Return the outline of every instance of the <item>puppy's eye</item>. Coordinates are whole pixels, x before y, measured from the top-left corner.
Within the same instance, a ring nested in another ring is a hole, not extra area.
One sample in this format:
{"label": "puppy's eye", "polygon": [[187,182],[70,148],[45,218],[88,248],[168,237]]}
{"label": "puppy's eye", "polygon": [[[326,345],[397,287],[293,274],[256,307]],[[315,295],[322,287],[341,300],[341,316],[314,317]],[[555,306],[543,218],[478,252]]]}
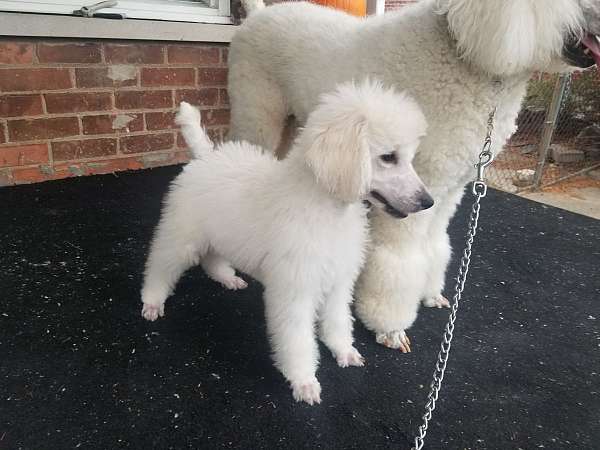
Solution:
{"label": "puppy's eye", "polygon": [[395,153],[393,152],[391,153],[389,153],[380,155],[380,159],[384,162],[390,164],[396,164],[397,162],[397,157]]}

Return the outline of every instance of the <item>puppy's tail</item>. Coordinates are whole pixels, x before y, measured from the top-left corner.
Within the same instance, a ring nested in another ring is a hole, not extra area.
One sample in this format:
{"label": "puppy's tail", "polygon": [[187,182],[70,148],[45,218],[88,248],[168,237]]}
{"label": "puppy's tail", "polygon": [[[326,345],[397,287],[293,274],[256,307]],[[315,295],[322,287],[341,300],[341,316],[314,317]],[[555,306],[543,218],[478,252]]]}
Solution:
{"label": "puppy's tail", "polygon": [[178,113],[175,118],[175,123],[179,125],[183,136],[188,146],[192,151],[195,158],[199,158],[204,154],[210,151],[214,148],[214,144],[209,138],[201,125],[201,116],[199,110],[186,102],[181,102]]}
{"label": "puppy's tail", "polygon": [[256,11],[264,8],[265,4],[263,0],[241,0],[241,2],[246,12],[247,16],[249,16]]}

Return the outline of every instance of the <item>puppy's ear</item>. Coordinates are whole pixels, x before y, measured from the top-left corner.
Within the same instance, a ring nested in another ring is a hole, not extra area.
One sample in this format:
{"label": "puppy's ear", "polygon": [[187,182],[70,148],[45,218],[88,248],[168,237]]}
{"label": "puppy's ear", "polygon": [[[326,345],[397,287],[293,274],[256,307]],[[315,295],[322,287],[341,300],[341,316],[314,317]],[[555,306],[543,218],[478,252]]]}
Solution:
{"label": "puppy's ear", "polygon": [[325,127],[312,126],[309,122],[303,132],[306,164],[311,168],[318,182],[337,198],[349,203],[357,201],[366,193],[371,182],[371,166],[370,153],[366,136],[366,123],[364,118],[357,115],[347,115],[328,122]]}

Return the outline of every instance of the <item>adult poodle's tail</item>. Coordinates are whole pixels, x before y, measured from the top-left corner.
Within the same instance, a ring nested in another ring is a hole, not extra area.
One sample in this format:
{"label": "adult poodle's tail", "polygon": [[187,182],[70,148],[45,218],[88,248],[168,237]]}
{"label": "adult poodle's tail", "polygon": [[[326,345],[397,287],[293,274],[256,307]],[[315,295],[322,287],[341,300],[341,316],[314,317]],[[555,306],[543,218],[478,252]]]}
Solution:
{"label": "adult poodle's tail", "polygon": [[183,136],[187,144],[192,151],[195,158],[199,158],[204,154],[214,149],[214,145],[207,135],[201,124],[201,116],[199,110],[186,102],[181,102],[178,113],[175,118],[175,123],[179,125]]}
{"label": "adult poodle's tail", "polygon": [[265,4],[263,0],[241,0],[243,6],[245,11],[248,16],[257,10],[259,10],[265,7]]}

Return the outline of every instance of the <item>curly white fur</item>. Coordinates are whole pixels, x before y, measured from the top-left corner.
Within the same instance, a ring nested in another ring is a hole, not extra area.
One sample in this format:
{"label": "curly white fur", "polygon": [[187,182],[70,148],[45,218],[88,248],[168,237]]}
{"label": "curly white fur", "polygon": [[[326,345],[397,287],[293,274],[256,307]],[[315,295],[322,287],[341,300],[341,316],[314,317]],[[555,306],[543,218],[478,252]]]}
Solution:
{"label": "curly white fur", "polygon": [[279,146],[287,117],[292,114],[302,126],[315,106],[320,94],[329,90],[338,82],[371,75],[409,92],[423,108],[431,129],[415,157],[415,167],[437,200],[434,208],[399,222],[382,213],[373,218],[373,247],[358,286],[357,312],[366,325],[377,333],[380,342],[404,349],[398,338],[415,320],[420,299],[430,306],[448,305],[441,295],[450,254],[447,226],[463,194],[463,187],[472,178],[474,164],[484,137],[488,113],[497,104],[493,151],[498,152],[512,132],[527,82],[533,70],[567,69],[561,56],[565,42],[580,39],[586,33],[600,34],[600,9],[595,0],[423,0],[398,12],[366,19],[359,19],[334,10],[306,3],[279,4],[255,11],[240,28],[231,43],[229,86],[232,108],[231,137],[259,144],[274,150]]}
{"label": "curly white fur", "polygon": [[[143,317],[153,321],[164,314],[164,304],[183,272],[199,262],[210,277],[231,289],[246,288],[246,282],[236,275],[234,267],[263,282],[266,317],[275,363],[292,386],[294,398],[311,404],[320,402],[320,386],[316,378],[318,351],[313,328],[318,316],[319,335],[341,366],[362,365],[362,358],[353,345],[350,306],[354,284],[364,260],[368,224],[362,200],[369,198],[376,207],[394,207],[406,214],[423,208],[422,199],[431,200],[410,164],[417,146],[425,131],[425,120],[416,103],[405,95],[368,81],[358,86],[348,84],[323,97],[319,106],[309,117],[306,127],[299,136],[288,159],[279,161],[258,147],[245,143],[225,143],[215,150],[200,126],[198,110],[183,103],[176,120],[196,157],[172,183],[150,250],[142,289]],[[383,205],[369,197],[374,189],[389,205]],[[381,155],[395,154],[395,163],[383,161]],[[405,188],[398,192],[399,181]],[[339,169],[345,180],[340,182]]]}
{"label": "curly white fur", "polygon": [[536,70],[547,70],[552,64],[560,61],[565,38],[573,35],[582,36],[582,10],[574,0],[554,0],[550,2],[543,0],[488,0],[484,1],[462,0],[438,0],[438,12],[446,16],[451,31],[461,58],[472,63],[482,70],[492,75],[505,76]]}

